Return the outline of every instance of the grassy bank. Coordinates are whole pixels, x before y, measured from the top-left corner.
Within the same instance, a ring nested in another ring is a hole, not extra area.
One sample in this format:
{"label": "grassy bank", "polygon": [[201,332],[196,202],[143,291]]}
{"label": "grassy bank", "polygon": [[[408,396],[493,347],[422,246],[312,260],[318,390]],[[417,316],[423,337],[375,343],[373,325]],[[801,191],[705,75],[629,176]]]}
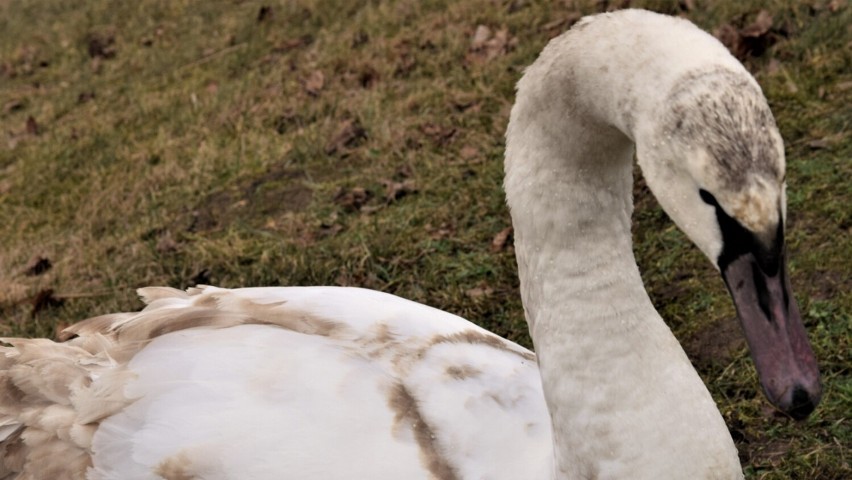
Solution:
{"label": "grassy bank", "polygon": [[[330,0],[89,2],[0,0],[0,335],[54,336],[57,328],[90,315],[140,308],[133,289],[153,283],[181,287],[202,283],[230,286],[333,284],[362,286],[390,292],[459,314],[529,347],[518,295],[508,216],[501,191],[503,136],[516,80],[545,44],[583,14],[618,7],[620,3],[519,0],[334,1]],[[852,327],[852,140],[848,133],[852,119],[852,9],[843,1],[633,1],[633,5],[685,16],[726,40],[762,84],[786,142],[788,165],[788,232],[793,285],[824,374],[825,401],[809,420],[797,424],[774,414],[758,391],[756,377],[736,324],[735,313],[717,273],[675,228],[638,182],[635,235],[637,254],[649,292],[709,385],[738,444],[748,478],[850,479],[852,389],[850,362]]]}

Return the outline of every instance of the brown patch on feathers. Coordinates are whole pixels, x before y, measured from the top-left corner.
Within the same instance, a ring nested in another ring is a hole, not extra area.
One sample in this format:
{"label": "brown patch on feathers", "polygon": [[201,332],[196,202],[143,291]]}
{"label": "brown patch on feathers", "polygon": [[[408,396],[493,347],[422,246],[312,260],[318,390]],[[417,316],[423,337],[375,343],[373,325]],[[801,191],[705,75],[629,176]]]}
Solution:
{"label": "brown patch on feathers", "polygon": [[188,455],[184,452],[180,452],[179,454],[169,457],[158,465],[154,473],[166,480],[193,480],[198,477],[191,472],[192,462]]}
{"label": "brown patch on feathers", "polygon": [[[299,311],[289,310],[283,302],[264,304],[242,300],[231,309],[222,306],[219,292],[198,288],[185,292],[169,288],[156,287],[140,289],[140,295],[149,305],[141,312],[106,315],[85,320],[63,330],[61,344],[45,339],[0,339],[12,347],[0,347],[0,478],[37,479],[84,478],[91,463],[91,441],[100,421],[120,411],[134,401],[124,396],[124,387],[135,375],[125,368],[128,361],[155,338],[175,331],[193,328],[223,328],[252,324],[273,325],[300,333],[333,337],[350,334],[346,326]],[[159,467],[164,478],[178,480],[190,479],[180,456],[168,459]],[[185,303],[179,309],[167,308],[176,302]]]}
{"label": "brown patch on feathers", "polygon": [[441,343],[465,343],[485,345],[496,349],[517,355],[526,360],[534,362],[536,360],[535,355],[527,351],[516,349],[510,343],[495,335],[474,330],[467,330],[453,334],[437,336],[433,339],[427,349]]}
{"label": "brown patch on feathers", "polygon": [[456,380],[464,380],[469,378],[473,378],[481,374],[482,371],[470,365],[463,365],[457,366],[453,365],[446,368],[445,373],[450,377]]}
{"label": "brown patch on feathers", "polygon": [[388,403],[390,407],[395,413],[395,428],[410,427],[420,449],[421,461],[435,479],[446,480],[454,480],[460,477],[455,469],[440,453],[434,432],[422,417],[416,400],[402,383],[396,383],[391,390]]}

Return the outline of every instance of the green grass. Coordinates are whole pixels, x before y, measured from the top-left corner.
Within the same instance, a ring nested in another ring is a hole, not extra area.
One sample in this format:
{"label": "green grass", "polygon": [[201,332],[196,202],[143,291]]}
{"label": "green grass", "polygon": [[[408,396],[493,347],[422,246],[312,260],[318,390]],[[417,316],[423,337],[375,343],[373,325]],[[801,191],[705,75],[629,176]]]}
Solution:
{"label": "green grass", "polygon": [[[0,0],[0,297],[1,335],[54,336],[56,328],[92,315],[140,308],[133,289],[150,283],[184,287],[202,281],[224,286],[340,284],[380,289],[457,313],[528,346],[511,247],[492,252],[491,239],[510,224],[502,193],[502,138],[517,79],[550,37],[562,31],[575,14],[596,12],[604,3],[478,0],[372,1],[291,0],[286,2],[222,1],[91,2]],[[755,374],[734,322],[735,313],[716,272],[639,187],[635,231],[637,255],[650,294],[705,378],[737,441],[748,479],[849,479],[852,328],[852,148],[852,72],[850,56],[852,9],[843,1],[766,2],[698,1],[694,11],[666,1],[633,3],[667,13],[681,13],[711,32],[726,22],[740,28],[754,20],[761,4],[774,15],[767,51],[745,58],[769,99],[787,145],[789,197],[788,237],[794,288],[822,368],[825,386],[824,402],[807,421],[798,424],[774,415],[758,390]],[[510,41],[488,58],[469,49],[477,25],[508,31]],[[24,274],[34,255],[50,259],[52,268],[38,276]],[[387,183],[407,181],[416,190],[388,201]],[[33,305],[33,298],[50,288],[62,303]],[[338,136],[346,120],[363,128],[364,135]],[[261,5],[271,5],[271,15],[258,22]]]}

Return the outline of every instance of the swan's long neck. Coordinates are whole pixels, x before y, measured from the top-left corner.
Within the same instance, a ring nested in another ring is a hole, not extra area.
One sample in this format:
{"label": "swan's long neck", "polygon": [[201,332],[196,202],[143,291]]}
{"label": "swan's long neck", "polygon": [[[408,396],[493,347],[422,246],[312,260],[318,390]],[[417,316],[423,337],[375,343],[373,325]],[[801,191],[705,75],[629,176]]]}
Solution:
{"label": "swan's long neck", "polygon": [[[632,251],[631,233],[632,193],[632,161],[635,139],[643,135],[643,126],[651,122],[667,79],[680,74],[653,49],[666,50],[662,45],[647,45],[648,51],[625,50],[619,42],[642,45],[642,38],[600,38],[584,31],[607,19],[598,16],[590,25],[582,25],[552,42],[520,81],[507,135],[505,186],[513,217],[522,296],[540,366],[546,400],[551,414],[554,437],[554,478],[740,478],[741,473],[734,445],[715,404],[678,343],[655,310],[646,293]],[[685,33],[696,35],[697,29],[690,26]],[[591,36],[584,45],[581,38]]]}

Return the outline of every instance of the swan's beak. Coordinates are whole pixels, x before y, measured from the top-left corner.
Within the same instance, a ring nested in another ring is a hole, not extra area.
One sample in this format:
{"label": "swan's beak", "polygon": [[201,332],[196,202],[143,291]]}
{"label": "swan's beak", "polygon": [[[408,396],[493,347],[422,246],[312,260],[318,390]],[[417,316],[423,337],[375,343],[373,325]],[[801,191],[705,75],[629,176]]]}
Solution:
{"label": "swan's beak", "polygon": [[746,253],[731,261],[722,272],[726,284],[733,298],[762,387],[769,401],[783,412],[798,420],[806,418],[820,401],[822,389],[818,367],[804,327],[796,301],[793,295],[786,269],[786,262],[783,255],[773,276],[765,273],[752,253]]}

